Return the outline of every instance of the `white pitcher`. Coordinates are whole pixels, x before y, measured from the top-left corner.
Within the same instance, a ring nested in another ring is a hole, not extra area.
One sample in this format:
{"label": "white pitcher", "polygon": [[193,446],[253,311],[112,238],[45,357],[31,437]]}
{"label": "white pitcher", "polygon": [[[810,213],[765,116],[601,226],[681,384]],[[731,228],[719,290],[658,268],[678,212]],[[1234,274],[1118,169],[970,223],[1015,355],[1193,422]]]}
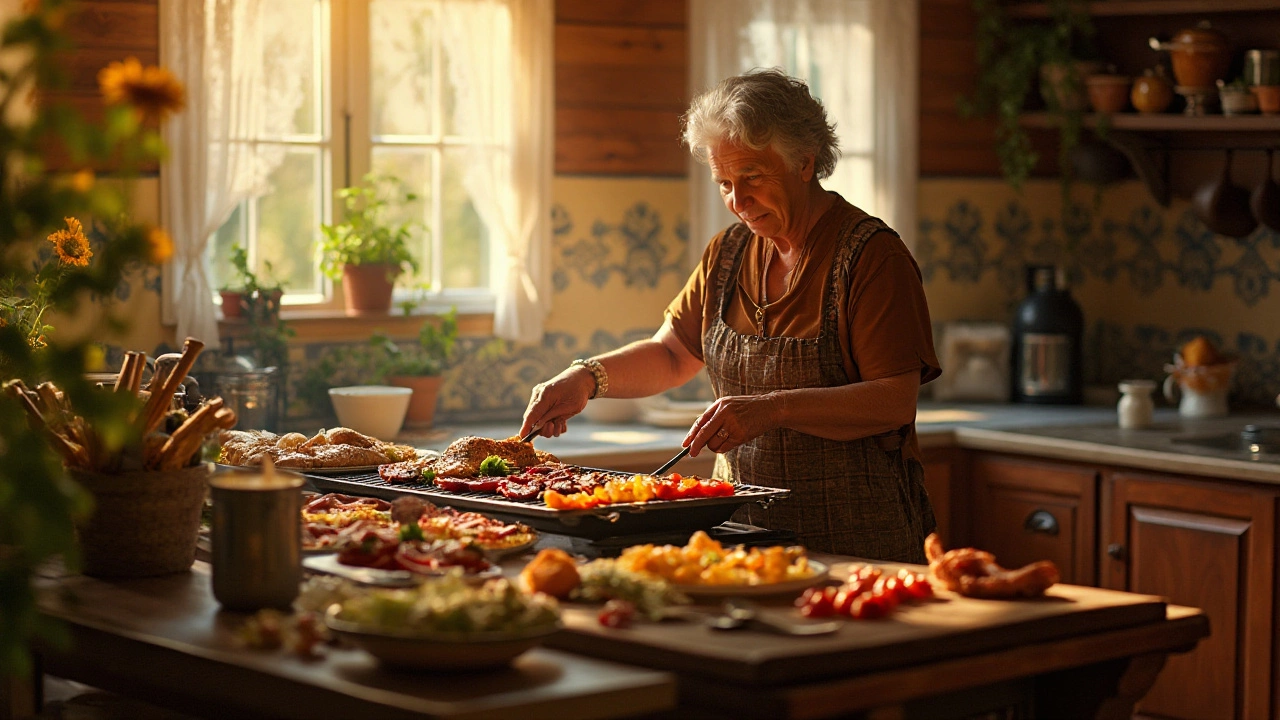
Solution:
{"label": "white pitcher", "polygon": [[1174,365],[1166,365],[1165,369],[1170,373],[1163,383],[1163,395],[1171,402],[1178,401],[1179,415],[1190,418],[1208,418],[1228,415],[1227,398],[1233,373],[1236,365],[1235,361],[1204,366],[1185,366],[1178,356]]}

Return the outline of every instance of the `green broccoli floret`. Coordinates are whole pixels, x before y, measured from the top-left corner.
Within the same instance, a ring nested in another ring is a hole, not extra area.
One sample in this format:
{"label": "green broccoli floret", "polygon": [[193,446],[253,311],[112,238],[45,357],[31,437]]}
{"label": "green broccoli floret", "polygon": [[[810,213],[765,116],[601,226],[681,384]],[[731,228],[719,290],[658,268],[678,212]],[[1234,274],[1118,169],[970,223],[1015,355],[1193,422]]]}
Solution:
{"label": "green broccoli floret", "polygon": [[481,464],[478,472],[480,476],[484,476],[497,477],[510,475],[512,471],[510,465],[500,457],[495,455],[490,455]]}

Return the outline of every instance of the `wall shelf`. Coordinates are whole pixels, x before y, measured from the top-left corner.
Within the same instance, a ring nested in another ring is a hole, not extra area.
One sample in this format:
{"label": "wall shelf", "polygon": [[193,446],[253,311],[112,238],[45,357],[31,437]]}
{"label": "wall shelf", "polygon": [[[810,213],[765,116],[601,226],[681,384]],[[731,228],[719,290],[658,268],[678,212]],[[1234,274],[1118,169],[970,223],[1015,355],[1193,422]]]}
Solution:
{"label": "wall shelf", "polygon": [[[1086,3],[1087,11],[1094,17],[1156,16],[1182,14],[1213,14],[1243,12],[1280,11],[1280,6],[1273,0],[1106,0]],[[1048,4],[1044,2],[1026,2],[1006,5],[1006,13],[1013,18],[1048,18],[1050,14]]]}
{"label": "wall shelf", "polygon": [[[1168,207],[1172,196],[1169,174],[1171,152],[1175,150],[1224,151],[1228,149],[1280,149],[1280,116],[1250,115],[1225,116],[1221,115],[1189,116],[1178,114],[1154,114],[1120,113],[1107,116],[1106,129],[1098,133],[1100,138],[1124,154],[1130,162],[1135,172],[1161,206]],[[1046,112],[1025,113],[1019,121],[1023,126],[1033,128],[1051,128],[1057,126],[1058,120]],[[1084,116],[1084,126],[1098,130],[1101,116],[1094,114]]]}

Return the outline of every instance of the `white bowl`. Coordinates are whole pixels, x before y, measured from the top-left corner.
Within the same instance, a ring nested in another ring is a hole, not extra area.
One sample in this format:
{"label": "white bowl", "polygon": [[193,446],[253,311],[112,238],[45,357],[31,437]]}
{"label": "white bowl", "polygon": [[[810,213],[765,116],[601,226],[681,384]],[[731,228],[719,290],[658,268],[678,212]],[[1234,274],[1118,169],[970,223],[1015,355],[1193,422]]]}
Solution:
{"label": "white bowl", "polygon": [[590,399],[582,412],[584,418],[597,423],[616,424],[632,422],[636,419],[639,413],[639,403],[634,399],[606,398]]}
{"label": "white bowl", "polygon": [[401,387],[369,385],[330,388],[329,392],[339,423],[343,426],[384,441],[391,441],[399,433],[405,418],[413,389]]}

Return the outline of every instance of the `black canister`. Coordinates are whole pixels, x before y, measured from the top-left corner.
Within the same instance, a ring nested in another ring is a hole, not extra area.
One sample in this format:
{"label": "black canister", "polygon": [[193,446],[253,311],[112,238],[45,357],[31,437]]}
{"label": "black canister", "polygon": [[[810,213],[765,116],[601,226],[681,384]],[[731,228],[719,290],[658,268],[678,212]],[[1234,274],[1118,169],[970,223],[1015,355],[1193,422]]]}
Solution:
{"label": "black canister", "polygon": [[1083,399],[1083,368],[1082,345],[1084,321],[1081,310],[1059,278],[1056,267],[1050,264],[1027,267],[1028,296],[1019,305],[1014,316],[1012,338],[1012,397],[1016,402],[1050,404],[1080,404]]}

